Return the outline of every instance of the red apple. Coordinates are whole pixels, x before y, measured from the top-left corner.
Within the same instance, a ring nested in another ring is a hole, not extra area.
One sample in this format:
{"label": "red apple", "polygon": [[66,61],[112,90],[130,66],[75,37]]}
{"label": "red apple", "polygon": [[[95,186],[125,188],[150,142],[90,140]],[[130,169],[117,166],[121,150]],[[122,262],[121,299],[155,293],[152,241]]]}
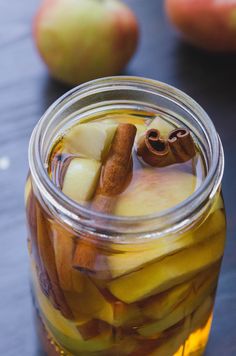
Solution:
{"label": "red apple", "polygon": [[35,17],[33,27],[33,33],[35,42],[40,54],[54,77],[67,83],[75,85],[99,77],[118,74],[128,62],[136,50],[139,35],[137,19],[133,13],[128,7],[118,0],[44,0]]}
{"label": "red apple", "polygon": [[214,51],[236,51],[236,1],[232,0],[165,0],[165,5],[168,16],[171,21],[184,36],[187,40],[193,44],[206,49]]}

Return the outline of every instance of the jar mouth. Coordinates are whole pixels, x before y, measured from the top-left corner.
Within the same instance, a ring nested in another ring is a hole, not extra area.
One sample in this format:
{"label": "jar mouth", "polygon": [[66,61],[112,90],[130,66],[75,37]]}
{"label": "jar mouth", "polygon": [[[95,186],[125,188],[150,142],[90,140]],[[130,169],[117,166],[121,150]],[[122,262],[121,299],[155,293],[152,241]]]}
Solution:
{"label": "jar mouth", "polygon": [[[55,217],[75,229],[83,229],[100,234],[102,236],[124,234],[142,234],[142,237],[151,237],[154,231],[156,236],[184,229],[191,224],[193,215],[196,220],[210,204],[220,186],[224,169],[224,157],[222,145],[213,123],[201,106],[185,93],[167,84],[157,81],[140,77],[126,76],[117,76],[99,79],[83,84],[69,91],[52,104],[39,121],[32,134],[29,146],[29,165],[34,187],[40,197]],[[101,104],[107,92],[116,90],[122,92],[132,91],[139,92],[144,95],[144,100],[147,95],[158,96],[181,108],[184,112],[191,116],[205,135],[210,157],[208,170],[204,180],[194,193],[185,200],[175,206],[157,213],[140,216],[121,216],[109,215],[91,210],[67,197],[53,183],[47,173],[46,164],[43,154],[47,134],[56,115],[76,102],[82,101],[90,95],[99,95]]]}

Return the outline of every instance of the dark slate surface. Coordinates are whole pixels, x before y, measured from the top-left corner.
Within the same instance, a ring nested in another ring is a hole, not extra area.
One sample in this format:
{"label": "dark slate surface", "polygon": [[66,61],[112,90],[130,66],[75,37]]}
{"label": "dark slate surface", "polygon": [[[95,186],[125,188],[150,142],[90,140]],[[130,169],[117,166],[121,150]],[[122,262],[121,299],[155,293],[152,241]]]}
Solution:
{"label": "dark slate surface", "polygon": [[[24,182],[27,172],[27,148],[31,130],[50,103],[67,90],[67,88],[50,79],[33,46],[31,35],[31,27],[32,17],[40,0],[0,0],[0,160],[10,164],[7,170],[0,169],[0,222],[1,250],[0,267],[0,354],[6,356],[38,356],[37,345],[33,329],[28,278],[28,268],[23,197]],[[222,138],[226,156],[226,168],[223,187],[228,219],[228,240],[217,297],[213,327],[207,352],[208,356],[222,355],[227,356],[236,355],[236,243],[234,239],[234,232],[236,224],[236,186],[235,179],[236,157],[236,56],[216,55],[207,54],[183,44],[168,24],[163,12],[162,0],[129,0],[128,2],[136,12],[141,25],[142,39],[137,53],[124,74],[144,76],[167,82],[185,91],[200,103],[211,116]]]}

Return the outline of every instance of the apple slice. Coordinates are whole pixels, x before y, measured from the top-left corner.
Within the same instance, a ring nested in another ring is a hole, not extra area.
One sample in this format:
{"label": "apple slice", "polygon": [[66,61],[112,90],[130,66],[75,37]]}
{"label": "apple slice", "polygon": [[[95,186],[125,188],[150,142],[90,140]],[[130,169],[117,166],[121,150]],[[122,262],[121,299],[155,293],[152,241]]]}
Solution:
{"label": "apple slice", "polygon": [[[189,282],[191,286],[189,293],[183,300],[173,299],[172,302],[176,304],[173,310],[163,318],[157,321],[144,325],[137,330],[141,335],[145,337],[154,335],[163,331],[178,323],[181,320],[193,312],[198,306],[202,304],[207,297],[213,292],[216,287],[218,272],[219,268],[216,269],[211,269],[204,274],[204,273],[198,276],[191,282]],[[154,320],[156,315],[154,308],[153,311],[152,317]],[[174,298],[176,297],[173,294],[172,296]]]}
{"label": "apple slice", "polygon": [[96,189],[100,174],[101,167],[101,163],[93,159],[81,158],[75,158],[71,160],[71,161],[66,171],[64,178],[62,190],[65,195],[74,200],[80,203],[91,199]]}
{"label": "apple slice", "polygon": [[123,327],[140,325],[142,323],[143,319],[142,315],[141,310],[138,305],[132,304],[128,305],[120,301],[116,301],[113,303],[114,319],[112,325],[116,326],[117,327]]}
{"label": "apple slice", "polygon": [[176,286],[156,296],[151,297],[142,303],[142,314],[150,319],[154,319],[159,320],[165,318],[169,314],[181,303],[185,300],[190,298],[194,292],[198,297],[201,290],[207,289],[207,285],[208,286],[216,285],[216,283],[220,267],[218,263],[211,267],[206,271],[203,271],[191,280]]}
{"label": "apple slice", "polygon": [[182,350],[181,349],[181,345],[184,344],[184,343],[187,338],[189,334],[189,329],[191,324],[191,320],[190,317],[187,317],[180,326],[173,331],[170,335],[163,339],[163,340],[160,344],[153,352],[149,353],[149,356],[167,356],[178,355],[182,355],[184,351]]}
{"label": "apple slice", "polygon": [[127,123],[135,125],[137,130],[136,139],[135,141],[137,141],[139,136],[144,132],[147,128],[145,124],[145,120],[144,119],[140,117],[136,117],[132,115],[117,114],[118,115],[114,114],[116,115],[112,115],[112,116],[102,120],[102,123],[110,124],[121,123]]}
{"label": "apple slice", "polygon": [[147,127],[148,130],[152,128],[159,130],[160,133],[163,138],[167,138],[168,137],[170,132],[174,130],[176,127],[172,124],[165,120],[160,116],[159,116],[152,120],[151,122]]}
{"label": "apple slice", "polygon": [[24,198],[25,205],[27,205],[28,198],[30,194],[31,189],[32,189],[31,179],[32,178],[28,177],[25,185]]}
{"label": "apple slice", "polygon": [[176,306],[184,300],[190,294],[192,286],[192,281],[188,281],[181,284],[155,296],[149,298],[143,302],[142,307],[142,312],[144,316],[150,319],[154,319],[158,320],[163,318],[172,312]]}
{"label": "apple slice", "polygon": [[124,250],[121,250],[121,246],[116,248],[116,245],[113,246],[115,253],[111,253],[107,258],[107,263],[109,267],[110,273],[113,278],[117,278],[118,277],[136,270],[153,261],[157,261],[161,258],[174,253],[184,248],[192,246],[200,242],[209,236],[213,236],[217,234],[225,234],[225,217],[222,211],[216,210],[210,215],[198,226],[182,234],[172,235],[168,235],[150,242],[144,244],[140,244],[137,250],[137,246],[124,245]]}
{"label": "apple slice", "polygon": [[175,254],[168,256],[161,260],[146,266],[142,269],[116,279],[107,284],[111,293],[117,298],[127,303],[130,303],[141,300],[156,293],[162,292],[180,283],[184,282],[204,269],[218,261],[222,256],[224,249],[224,244],[225,238],[224,234],[217,234],[216,236],[212,236],[201,242],[187,249],[182,250]]}
{"label": "apple slice", "polygon": [[135,216],[146,215],[159,212],[177,205],[181,202],[186,199],[196,190],[200,183],[196,176],[179,170],[172,166],[171,166],[158,170],[153,171],[153,168],[145,168],[136,172],[132,181],[124,192],[118,197],[115,209],[115,214],[123,216]]}
{"label": "apple slice", "polygon": [[61,346],[68,352],[70,353],[65,355],[86,355],[91,353],[96,354],[102,351],[107,352],[104,350],[110,349],[113,344],[113,338],[112,334],[110,330],[104,330],[97,336],[88,340],[84,340],[77,330],[77,337],[72,337],[65,334],[62,330],[58,330],[57,324],[52,324],[48,321],[46,317],[44,317],[45,322],[48,330],[53,337],[59,344]]}
{"label": "apple slice", "polygon": [[67,319],[63,316],[59,310],[55,309],[49,300],[43,293],[41,290],[38,279],[36,269],[34,262],[32,262],[32,279],[36,301],[37,305],[40,310],[41,313],[49,320],[50,324],[55,325],[59,331],[60,331],[65,335],[69,337],[74,338],[80,337],[80,336],[77,329],[76,330],[76,325],[71,321]]}
{"label": "apple slice", "polygon": [[65,297],[68,304],[72,310],[78,324],[80,324],[88,321],[92,319],[98,319],[106,322],[110,324],[113,322],[113,308],[111,304],[105,298],[98,289],[88,277],[84,275],[84,284],[82,293],[77,293],[65,292]]}
{"label": "apple slice", "polygon": [[213,296],[209,295],[205,300],[196,310],[192,315],[191,322],[191,330],[193,331],[198,329],[199,328],[203,327],[209,318],[213,308],[214,300]]}
{"label": "apple slice", "polygon": [[70,153],[79,154],[84,156],[90,158],[100,161],[104,159],[104,157],[108,151],[116,130],[117,126],[116,124],[108,124],[95,122],[93,123],[85,123],[79,124],[73,127],[65,134],[64,139],[65,150]]}

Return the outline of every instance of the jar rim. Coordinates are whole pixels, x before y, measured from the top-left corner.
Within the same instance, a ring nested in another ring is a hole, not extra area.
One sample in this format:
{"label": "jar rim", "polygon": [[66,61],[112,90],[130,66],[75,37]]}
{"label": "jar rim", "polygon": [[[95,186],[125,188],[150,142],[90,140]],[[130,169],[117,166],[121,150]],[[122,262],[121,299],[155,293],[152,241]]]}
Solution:
{"label": "jar rim", "polygon": [[[63,217],[63,221],[74,228],[76,225],[85,226],[92,231],[104,231],[104,221],[106,221],[107,229],[115,235],[117,231],[117,224],[122,223],[125,227],[123,233],[132,234],[137,232],[129,229],[129,226],[139,223],[145,223],[148,227],[150,222],[155,222],[156,229],[161,230],[161,233],[167,233],[175,231],[188,225],[189,221],[188,217],[190,213],[202,209],[206,202],[212,200],[218,189],[221,183],[224,169],[224,157],[222,145],[213,123],[208,115],[200,105],[189,96],[180,90],[167,84],[154,80],[140,77],[128,76],[116,76],[103,78],[91,81],[78,86],[72,89],[59,98],[48,108],[35,127],[31,136],[29,147],[29,166],[33,181],[40,192],[51,206],[51,211],[59,213]],[[43,137],[43,131],[49,122],[48,118],[51,115],[55,117],[55,113],[63,109],[64,105],[69,105],[73,99],[79,100],[92,92],[99,91],[104,91],[116,88],[121,89],[133,89],[141,91],[151,92],[157,95],[163,95],[172,101],[184,107],[185,111],[191,112],[203,129],[207,134],[211,144],[212,158],[212,163],[204,180],[194,193],[190,195],[187,199],[172,207],[157,213],[139,216],[121,216],[109,215],[99,212],[94,211],[74,201],[63,194],[61,190],[56,187],[49,177],[43,161],[41,152]],[[166,227],[166,221],[168,221],[168,225],[172,222],[172,228]],[[139,231],[146,236],[147,229]]]}

